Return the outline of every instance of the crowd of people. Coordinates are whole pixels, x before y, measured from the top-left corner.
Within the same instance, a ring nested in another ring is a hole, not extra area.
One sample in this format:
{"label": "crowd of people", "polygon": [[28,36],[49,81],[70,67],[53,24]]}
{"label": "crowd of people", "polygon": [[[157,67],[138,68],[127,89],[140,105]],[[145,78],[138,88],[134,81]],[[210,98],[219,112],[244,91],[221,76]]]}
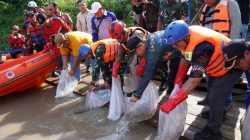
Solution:
{"label": "crowd of people", "polygon": [[[12,58],[20,57],[19,53],[26,55],[42,51],[46,52],[52,49],[59,49],[61,56],[57,58],[59,63],[58,70],[68,69],[68,62],[70,62],[70,75],[74,76],[81,82],[80,64],[84,58],[87,69],[85,70],[89,74],[91,66],[92,80],[90,86],[90,90],[95,91],[102,89],[111,89],[112,77],[120,76],[123,86],[123,73],[130,73],[127,69],[129,60],[132,56],[138,56],[138,66],[135,73],[142,78],[136,89],[130,93],[130,102],[137,102],[141,97],[145,89],[156,73],[160,72],[162,79],[159,89],[159,93],[167,89],[167,94],[160,103],[162,112],[168,113],[174,109],[177,105],[187,98],[189,93],[200,83],[204,73],[205,74],[208,88],[206,98],[197,104],[208,105],[210,110],[202,113],[203,117],[209,120],[205,128],[194,135],[194,140],[218,139],[222,137],[220,127],[223,117],[229,111],[232,100],[232,88],[244,71],[248,81],[250,77],[249,71],[250,67],[250,50],[249,43],[245,41],[247,37],[249,14],[249,0],[205,0],[205,5],[200,14],[199,25],[192,25],[188,26],[188,6],[187,1],[165,0],[131,0],[132,8],[135,14],[135,25],[132,27],[127,27],[125,23],[119,21],[113,12],[104,9],[99,2],[93,2],[89,10],[86,0],[78,0],[76,4],[79,8],[80,12],[76,15],[77,19],[75,27],[69,14],[60,11],[56,3],[52,2],[42,8],[38,8],[37,4],[33,1],[29,2],[25,11],[25,19],[23,25],[23,29],[26,34],[26,38],[20,33],[21,29],[16,25],[12,26],[12,32],[9,38],[9,43],[12,49],[20,49],[11,54]],[[176,83],[181,87],[175,97],[168,99]],[[183,84],[185,77],[190,66],[191,70],[189,75],[189,79]],[[248,95],[246,101],[247,107],[250,102],[250,91],[246,91]],[[104,80],[104,84],[99,85],[100,71]]]}

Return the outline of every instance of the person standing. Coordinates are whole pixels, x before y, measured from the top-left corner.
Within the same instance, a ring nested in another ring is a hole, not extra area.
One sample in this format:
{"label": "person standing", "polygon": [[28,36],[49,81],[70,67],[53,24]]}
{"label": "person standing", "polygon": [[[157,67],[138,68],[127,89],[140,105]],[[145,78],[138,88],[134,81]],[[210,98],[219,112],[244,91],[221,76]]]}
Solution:
{"label": "person standing", "polygon": [[[94,15],[91,12],[87,7],[87,4],[85,0],[78,0],[77,3],[78,6],[80,11],[77,15],[76,27],[77,31],[80,31],[92,34],[92,32],[91,21]],[[87,65],[86,72],[87,73],[91,72],[89,70],[91,62],[91,61],[95,61],[90,59],[92,58],[90,58],[86,57],[85,61],[86,67]]]}
{"label": "person standing", "polygon": [[136,0],[131,0],[132,4],[133,11],[137,14],[141,15],[144,14],[146,30],[152,33],[156,31],[157,30],[157,26],[159,11],[159,0],[141,0],[140,2]]}
{"label": "person standing", "polygon": [[110,37],[108,29],[112,22],[116,20],[116,18],[115,14],[109,11],[104,10],[99,2],[94,2],[91,6],[92,11],[95,15],[92,19],[91,23],[92,27],[92,30],[93,42],[95,42],[99,40],[111,38],[111,35]]}
{"label": "person standing", "polygon": [[242,39],[246,39],[245,40],[247,39],[248,26],[249,20],[249,11],[250,13],[249,4],[249,0],[237,0],[241,13],[242,29],[242,33],[241,31],[242,35]]}
{"label": "person standing", "polygon": [[[241,31],[242,27],[240,10],[238,5],[236,1],[234,0],[205,0],[205,5],[202,11],[200,18],[200,25],[208,28],[214,30],[223,34],[231,39],[240,39],[241,37]],[[231,89],[228,93],[228,98],[226,104],[225,111],[226,113],[229,109],[231,105],[232,99],[232,91]],[[207,94],[204,100],[198,102],[198,104],[203,105],[208,104],[208,95]],[[209,111],[204,111],[206,112],[202,112],[202,116],[207,119],[209,115]]]}
{"label": "person standing", "polygon": [[[66,24],[67,22],[67,25],[71,28],[69,29],[73,30],[73,22],[69,14],[67,13],[61,12],[57,6],[58,5],[54,2],[52,2],[49,4],[49,8],[52,10],[53,16],[61,18]],[[65,31],[63,30],[59,31],[62,33],[65,33]]]}
{"label": "person standing", "polygon": [[[209,120],[206,126],[199,132],[194,135],[194,140],[210,140],[214,139],[219,140],[222,136],[220,129],[221,123],[222,122],[226,99],[229,91],[235,84],[242,74],[242,70],[231,70],[225,69],[226,65],[225,57],[226,57],[222,51],[222,49],[232,42],[229,38],[222,34],[210,29],[196,25],[188,26],[185,22],[181,20],[177,20],[169,24],[165,30],[164,37],[167,41],[171,45],[182,52],[184,56],[181,61],[175,81],[176,84],[179,85],[180,89],[174,96],[161,105],[160,109],[164,112],[168,113],[173,110],[176,106],[187,98],[189,93],[197,87],[200,83],[202,79],[202,75],[205,73],[209,75],[208,80],[209,102],[210,113]],[[189,64],[191,64],[192,68],[188,80],[182,85],[185,76],[188,70]]]}
{"label": "person standing", "polygon": [[77,19],[76,24],[77,31],[80,31],[92,34],[91,22],[91,18],[92,19],[94,15],[91,12],[87,7],[87,4],[85,0],[78,0],[77,3],[78,6],[80,11],[77,15]]}

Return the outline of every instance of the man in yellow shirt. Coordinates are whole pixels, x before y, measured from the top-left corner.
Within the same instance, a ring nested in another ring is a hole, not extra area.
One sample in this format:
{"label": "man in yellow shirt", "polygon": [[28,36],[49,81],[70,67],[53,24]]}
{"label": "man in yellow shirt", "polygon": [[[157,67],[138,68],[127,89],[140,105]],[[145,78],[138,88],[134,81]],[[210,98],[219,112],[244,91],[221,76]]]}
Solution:
{"label": "man in yellow shirt", "polygon": [[67,69],[68,58],[69,59],[70,57],[70,63],[71,67],[69,75],[75,75],[79,82],[80,80],[80,59],[78,59],[78,53],[79,49],[82,44],[89,44],[89,46],[92,42],[92,35],[87,33],[76,31],[72,31],[74,32],[69,32],[65,34],[62,34],[60,33],[56,35],[54,40],[57,45],[58,48],[60,48],[60,52],[62,56],[63,64],[63,69]]}

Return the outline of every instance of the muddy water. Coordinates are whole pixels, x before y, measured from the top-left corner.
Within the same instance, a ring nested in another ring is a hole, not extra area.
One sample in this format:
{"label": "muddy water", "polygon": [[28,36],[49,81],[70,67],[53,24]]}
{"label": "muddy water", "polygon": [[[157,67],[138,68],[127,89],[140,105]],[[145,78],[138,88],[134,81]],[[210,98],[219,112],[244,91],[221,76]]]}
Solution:
{"label": "muddy water", "polygon": [[106,118],[108,113],[108,108],[104,107],[99,109],[84,112],[80,114],[75,113],[76,110],[83,109],[85,98],[83,97],[73,96],[65,99],[55,100],[54,96],[56,91],[55,87],[45,84],[40,87],[31,89],[18,93],[13,94],[0,98],[0,140],[14,140],[18,139],[23,140],[62,140],[92,140],[96,139],[101,140],[142,140],[140,139],[150,140],[154,138],[156,134],[156,129],[143,123],[129,124],[125,121],[119,122],[114,122],[110,121]]}

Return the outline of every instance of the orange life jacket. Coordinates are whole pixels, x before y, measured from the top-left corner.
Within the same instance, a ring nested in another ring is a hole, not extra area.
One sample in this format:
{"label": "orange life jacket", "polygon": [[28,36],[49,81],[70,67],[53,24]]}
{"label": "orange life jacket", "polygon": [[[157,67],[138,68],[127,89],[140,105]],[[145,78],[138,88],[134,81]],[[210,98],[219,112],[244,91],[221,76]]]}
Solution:
{"label": "orange life jacket", "polygon": [[110,62],[115,60],[115,57],[118,51],[118,46],[121,44],[115,39],[103,39],[91,44],[90,47],[93,54],[95,57],[95,50],[96,50],[98,46],[103,45],[104,45],[106,50],[105,51],[103,58],[104,58],[104,63]]}
{"label": "orange life jacket", "polygon": [[[200,16],[200,24],[201,26],[205,26],[207,24],[213,23],[213,30],[214,30],[223,34],[228,37],[230,37],[230,20],[228,8],[228,4],[230,0],[222,0],[215,6],[214,10],[208,13],[206,13],[207,7],[208,9],[207,3],[204,7]],[[210,17],[213,15],[213,19],[211,20],[205,21],[206,17],[207,16],[203,16],[206,15]]]}
{"label": "orange life jacket", "polygon": [[190,39],[188,44],[183,53],[186,59],[186,60],[190,61],[192,60],[193,50],[194,50],[196,46],[205,41],[209,42],[209,43],[213,44],[214,48],[214,51],[211,57],[208,65],[205,70],[208,75],[215,77],[222,76],[228,72],[228,70],[224,69],[224,64],[225,64],[224,60],[224,56],[222,50],[222,49],[230,40],[229,38],[219,33],[207,28],[199,26],[194,25],[189,27],[190,31]]}

